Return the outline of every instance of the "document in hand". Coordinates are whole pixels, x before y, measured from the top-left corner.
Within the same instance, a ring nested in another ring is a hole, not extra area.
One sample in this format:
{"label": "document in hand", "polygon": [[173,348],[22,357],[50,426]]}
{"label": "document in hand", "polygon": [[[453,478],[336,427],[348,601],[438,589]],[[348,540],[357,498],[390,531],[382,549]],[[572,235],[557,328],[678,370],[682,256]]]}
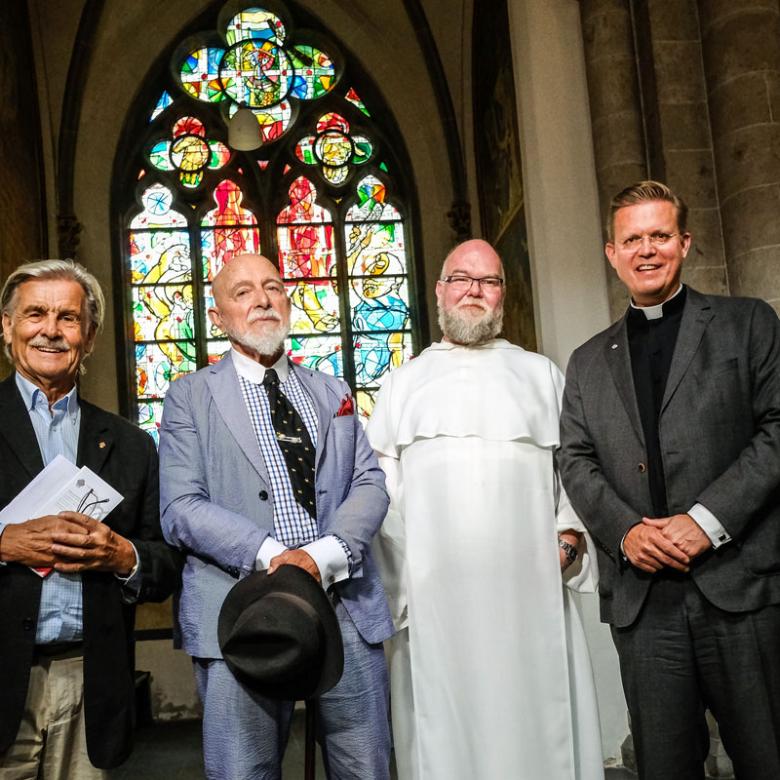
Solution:
{"label": "document in hand", "polygon": [[[16,524],[34,518],[66,511],[80,512],[100,522],[123,500],[123,496],[87,467],[78,467],[58,454],[0,513],[0,524]],[[43,578],[52,571],[50,567],[32,568]]]}

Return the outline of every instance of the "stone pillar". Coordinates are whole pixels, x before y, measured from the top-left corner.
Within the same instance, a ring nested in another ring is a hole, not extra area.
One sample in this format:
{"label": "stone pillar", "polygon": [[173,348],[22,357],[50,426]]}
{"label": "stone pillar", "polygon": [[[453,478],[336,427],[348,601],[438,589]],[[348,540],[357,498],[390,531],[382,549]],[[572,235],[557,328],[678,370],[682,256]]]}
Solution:
{"label": "stone pillar", "polygon": [[661,179],[684,198],[689,207],[688,227],[693,236],[693,245],[684,265],[683,280],[703,293],[728,294],[725,256],[717,191],[714,156],[707,107],[707,98],[696,0],[633,0],[639,57],[642,67],[651,177]]}
{"label": "stone pillar", "polygon": [[765,298],[780,312],[780,8],[777,0],[753,0],[737,3],[726,0],[698,0],[705,72],[717,171],[717,181],[727,258],[731,294]]}
{"label": "stone pillar", "polygon": [[[581,0],[581,16],[598,189],[602,216],[607,214],[610,200],[622,188],[647,176],[646,158],[634,44],[629,4],[623,0]],[[627,293],[610,268],[608,272],[610,313],[614,319],[622,314],[627,304]]]}

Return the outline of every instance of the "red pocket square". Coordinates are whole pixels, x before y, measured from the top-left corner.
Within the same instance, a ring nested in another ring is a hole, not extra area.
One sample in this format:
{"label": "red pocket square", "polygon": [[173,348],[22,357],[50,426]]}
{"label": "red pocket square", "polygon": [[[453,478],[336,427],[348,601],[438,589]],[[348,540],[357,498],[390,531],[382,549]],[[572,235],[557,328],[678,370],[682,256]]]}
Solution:
{"label": "red pocket square", "polygon": [[347,394],[342,400],[338,410],[335,415],[335,417],[348,416],[354,416],[354,408],[353,399],[351,395]]}

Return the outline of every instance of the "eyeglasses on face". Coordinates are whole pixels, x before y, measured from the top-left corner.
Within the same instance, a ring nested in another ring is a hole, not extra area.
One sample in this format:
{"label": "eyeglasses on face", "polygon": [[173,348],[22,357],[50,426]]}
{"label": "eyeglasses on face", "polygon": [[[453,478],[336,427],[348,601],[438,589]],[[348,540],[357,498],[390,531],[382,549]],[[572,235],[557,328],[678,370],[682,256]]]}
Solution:
{"label": "eyeglasses on face", "polygon": [[651,233],[639,235],[632,235],[625,239],[619,242],[620,249],[630,251],[636,251],[642,246],[645,238],[647,238],[652,246],[656,247],[661,247],[667,244],[676,236],[681,236],[684,234],[677,232],[671,233],[660,231],[655,231]]}
{"label": "eyeglasses on face", "polygon": [[457,291],[465,291],[470,289],[473,283],[477,283],[479,287],[491,290],[498,290],[503,286],[504,280],[499,277],[491,276],[477,278],[466,275],[457,274],[444,277],[440,280],[449,285]]}

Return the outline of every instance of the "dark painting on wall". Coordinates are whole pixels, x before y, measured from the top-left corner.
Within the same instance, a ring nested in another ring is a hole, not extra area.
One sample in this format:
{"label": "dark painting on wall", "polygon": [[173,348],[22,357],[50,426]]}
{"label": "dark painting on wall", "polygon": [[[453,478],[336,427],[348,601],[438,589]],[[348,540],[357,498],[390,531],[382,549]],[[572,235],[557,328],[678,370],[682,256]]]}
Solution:
{"label": "dark painting on wall", "polygon": [[496,247],[504,262],[507,279],[507,295],[505,307],[504,335],[511,341],[531,350],[537,349],[525,213],[515,89],[506,0],[481,0],[475,7],[473,34],[473,76],[475,152],[482,236]]}

